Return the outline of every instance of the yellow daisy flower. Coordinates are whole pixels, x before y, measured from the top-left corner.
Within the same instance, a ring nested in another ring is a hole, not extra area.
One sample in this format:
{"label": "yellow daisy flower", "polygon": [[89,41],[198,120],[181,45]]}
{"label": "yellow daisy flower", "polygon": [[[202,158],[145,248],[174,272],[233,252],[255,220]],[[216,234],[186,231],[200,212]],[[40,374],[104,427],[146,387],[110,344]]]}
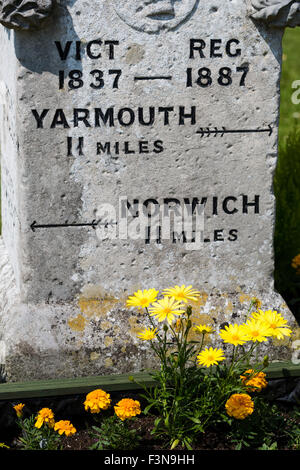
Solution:
{"label": "yellow daisy flower", "polygon": [[244,344],[247,340],[247,337],[242,326],[237,324],[231,324],[222,329],[221,330],[219,334],[225,343],[229,343],[234,345],[235,346]]}
{"label": "yellow daisy flower", "polygon": [[128,297],[126,305],[129,307],[133,307],[131,306],[142,308],[146,308],[157,299],[157,296],[160,292],[154,289],[146,289],[144,290],[139,290],[133,294],[134,295]]}
{"label": "yellow daisy flower", "polygon": [[189,286],[182,285],[180,286],[176,285],[175,287],[166,289],[163,291],[163,295],[172,297],[176,300],[181,302],[188,303],[188,301],[197,301],[198,298],[200,294],[197,290],[193,289],[191,285]]}
{"label": "yellow daisy flower", "polygon": [[157,328],[145,328],[144,330],[140,332],[137,336],[142,340],[149,341],[147,340],[152,340],[156,337],[157,333]]}
{"label": "yellow daisy flower", "polygon": [[179,315],[184,313],[183,306],[180,302],[176,301],[174,298],[165,296],[164,298],[157,301],[153,303],[153,306],[149,308],[150,316],[155,316],[158,321],[162,323],[165,319],[171,325],[175,317],[175,315]]}
{"label": "yellow daisy flower", "polygon": [[246,340],[252,341],[255,342],[262,342],[267,341],[267,337],[271,336],[271,331],[267,324],[261,321],[254,318],[250,318],[252,319],[247,320],[247,322],[241,325],[242,328],[244,332]]}
{"label": "yellow daisy flower", "polygon": [[260,311],[252,313],[252,317],[266,324],[270,329],[272,335],[278,339],[282,339],[286,336],[290,336],[292,334],[292,330],[288,328],[287,322],[279,312],[270,310],[266,311],[258,310]]}
{"label": "yellow daisy flower", "polygon": [[224,353],[223,349],[219,349],[210,347],[205,349],[198,354],[197,359],[198,364],[201,365],[208,367],[218,364],[218,362],[225,360]]}
{"label": "yellow daisy flower", "polygon": [[211,327],[208,325],[198,325],[194,327],[193,326],[193,330],[197,333],[202,334],[210,334],[214,332],[215,330]]}

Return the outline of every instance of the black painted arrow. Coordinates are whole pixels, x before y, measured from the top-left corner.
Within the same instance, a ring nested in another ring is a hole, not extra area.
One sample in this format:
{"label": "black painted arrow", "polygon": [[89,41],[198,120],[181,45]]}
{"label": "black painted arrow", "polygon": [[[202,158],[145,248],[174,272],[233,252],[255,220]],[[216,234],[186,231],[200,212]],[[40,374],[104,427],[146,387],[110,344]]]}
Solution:
{"label": "black painted arrow", "polygon": [[273,130],[270,124],[268,128],[260,129],[226,129],[224,126],[220,129],[216,128],[218,127],[212,128],[205,128],[201,127],[196,133],[196,134],[200,134],[201,137],[204,137],[206,134],[208,137],[213,135],[215,137],[219,134],[222,138],[225,134],[242,133],[268,133],[271,137]]}
{"label": "black painted arrow", "polygon": [[93,220],[92,222],[88,223],[70,223],[66,222],[62,224],[38,224],[35,220],[30,226],[31,229],[34,233],[36,229],[47,228],[53,228],[74,227],[91,227],[95,230],[98,225],[103,225],[107,229],[109,225],[115,225],[118,223],[116,222],[110,221],[102,222],[101,219],[99,221]]}

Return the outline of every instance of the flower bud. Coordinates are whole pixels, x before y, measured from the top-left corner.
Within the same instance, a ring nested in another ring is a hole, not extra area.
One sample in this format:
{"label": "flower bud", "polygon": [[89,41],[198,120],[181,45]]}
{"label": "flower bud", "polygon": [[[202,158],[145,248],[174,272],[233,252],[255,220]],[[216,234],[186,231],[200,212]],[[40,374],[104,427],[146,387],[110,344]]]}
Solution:
{"label": "flower bud", "polygon": [[263,365],[264,367],[268,367],[269,363],[269,359],[267,355],[265,357],[264,355],[263,361]]}

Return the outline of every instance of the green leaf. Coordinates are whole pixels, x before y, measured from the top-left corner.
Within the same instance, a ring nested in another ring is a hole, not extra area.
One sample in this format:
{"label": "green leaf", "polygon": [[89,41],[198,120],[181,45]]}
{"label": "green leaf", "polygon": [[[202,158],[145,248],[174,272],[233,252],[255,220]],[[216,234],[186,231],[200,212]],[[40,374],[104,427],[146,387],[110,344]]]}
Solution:
{"label": "green leaf", "polygon": [[190,416],[190,420],[197,424],[202,424],[201,420],[197,418],[191,417]]}
{"label": "green leaf", "polygon": [[172,444],[170,449],[172,450],[176,448],[180,441],[181,440],[178,439],[174,440]]}

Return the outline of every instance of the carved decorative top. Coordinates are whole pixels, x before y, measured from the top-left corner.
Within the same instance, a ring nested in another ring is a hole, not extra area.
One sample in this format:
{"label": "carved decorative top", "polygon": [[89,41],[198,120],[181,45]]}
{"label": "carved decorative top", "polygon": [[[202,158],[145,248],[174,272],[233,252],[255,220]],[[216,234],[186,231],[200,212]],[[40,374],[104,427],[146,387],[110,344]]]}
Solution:
{"label": "carved decorative top", "polygon": [[0,23],[11,29],[22,30],[38,29],[42,25],[44,21],[51,13],[54,2],[54,0],[0,0]]}
{"label": "carved decorative top", "polygon": [[[138,30],[148,32],[156,32],[162,29],[172,29],[176,27],[190,15],[196,7],[198,2],[197,0],[183,0],[180,2],[175,2],[171,0],[135,0],[128,2],[125,0],[113,0],[114,7],[119,16],[129,25]],[[19,30],[24,30],[37,29],[42,26],[44,20],[50,16],[54,4],[56,0],[0,0],[0,23],[9,28]],[[271,26],[279,28],[300,26],[300,0],[250,0],[255,11],[250,16],[254,19],[263,21]]]}
{"label": "carved decorative top", "polygon": [[181,0],[179,1],[169,0],[112,0],[114,8],[119,17],[128,25],[136,30],[148,33],[156,33],[163,30],[172,30],[188,19],[197,7],[199,0]]}
{"label": "carved decorative top", "polygon": [[300,26],[300,0],[251,0],[256,12],[250,16],[255,19],[264,21],[271,26],[280,28],[287,27],[291,27]]}

